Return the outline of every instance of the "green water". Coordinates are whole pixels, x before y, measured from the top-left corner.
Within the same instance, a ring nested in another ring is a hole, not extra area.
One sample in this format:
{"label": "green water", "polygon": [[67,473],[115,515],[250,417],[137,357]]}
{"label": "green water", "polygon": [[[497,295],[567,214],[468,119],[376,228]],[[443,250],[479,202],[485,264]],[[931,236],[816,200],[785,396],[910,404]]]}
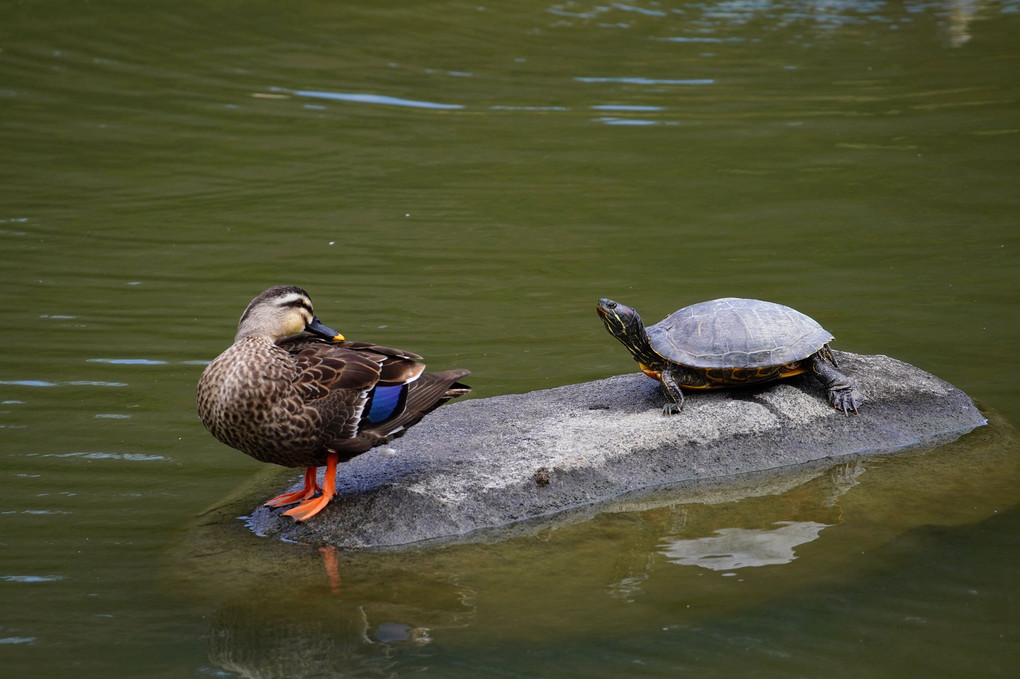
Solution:
{"label": "green water", "polygon": [[[345,2],[178,2],[8,2],[0,4],[0,428],[0,670],[4,677],[411,676],[457,677],[1012,676],[1020,654],[1016,562],[1020,549],[1017,358],[1020,3],[999,2]],[[266,480],[262,466],[212,440],[194,415],[193,390],[203,365],[230,343],[239,313],[255,294],[277,282],[308,288],[322,320],[348,336],[421,352],[435,368],[469,367],[476,398],[579,382],[633,370],[633,363],[593,313],[596,298],[611,295],[655,319],[687,303],[728,295],[759,297],[797,306],[835,333],[839,350],[888,354],[927,369],[972,394],[992,424],[942,449],[792,476],[774,487],[749,488],[741,501],[714,496],[624,505],[490,543],[399,554],[329,554],[253,537],[237,516],[297,476],[290,471]],[[815,531],[769,563],[716,569],[680,554],[728,534],[775,536],[779,526]]]}

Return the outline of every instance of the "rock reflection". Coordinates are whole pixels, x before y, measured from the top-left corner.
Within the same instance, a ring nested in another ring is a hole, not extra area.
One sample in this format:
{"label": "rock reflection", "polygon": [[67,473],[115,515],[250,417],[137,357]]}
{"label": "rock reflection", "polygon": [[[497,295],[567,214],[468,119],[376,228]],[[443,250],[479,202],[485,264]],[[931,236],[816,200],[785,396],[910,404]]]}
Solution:
{"label": "rock reflection", "polygon": [[[659,540],[640,554],[622,554],[616,567],[617,575],[606,589],[611,596],[632,602],[663,558],[668,563],[724,572],[741,568],[789,564],[796,558],[796,547],[818,539],[823,529],[843,522],[838,499],[857,484],[866,467],[861,460],[853,460],[826,470],[809,468],[796,472],[787,469],[770,480],[759,477],[754,487],[738,484],[728,489],[704,489],[685,503],[645,510],[644,517],[653,518],[658,530]],[[632,508],[641,508],[640,502]]]}
{"label": "rock reflection", "polygon": [[947,31],[950,47],[961,47],[971,41],[972,35],[970,29],[971,24],[977,17],[982,8],[986,3],[981,0],[949,0],[950,14]]}
{"label": "rock reflection", "polygon": [[805,522],[776,522],[777,528],[767,530],[757,529],[725,528],[717,530],[715,536],[691,539],[666,539],[660,552],[670,561],[677,564],[696,566],[718,571],[727,571],[742,568],[784,564],[792,562],[796,558],[795,551],[798,546],[816,539],[827,524],[809,521]]}

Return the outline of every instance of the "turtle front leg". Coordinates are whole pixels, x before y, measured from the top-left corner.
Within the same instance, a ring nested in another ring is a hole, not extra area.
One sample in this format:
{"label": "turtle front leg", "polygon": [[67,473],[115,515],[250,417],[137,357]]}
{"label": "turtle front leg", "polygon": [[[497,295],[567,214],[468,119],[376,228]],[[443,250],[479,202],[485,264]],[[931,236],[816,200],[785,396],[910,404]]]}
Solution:
{"label": "turtle front leg", "polygon": [[846,416],[852,409],[857,414],[859,406],[866,402],[866,397],[858,390],[847,376],[837,370],[835,360],[827,345],[814,354],[810,360],[810,368],[812,373],[828,390],[828,398],[831,405],[837,409],[842,409]]}
{"label": "turtle front leg", "polygon": [[659,375],[662,393],[666,396],[668,402],[663,408],[663,415],[669,416],[679,414],[682,410],[684,402],[684,397],[678,382],[673,370],[662,370]]}

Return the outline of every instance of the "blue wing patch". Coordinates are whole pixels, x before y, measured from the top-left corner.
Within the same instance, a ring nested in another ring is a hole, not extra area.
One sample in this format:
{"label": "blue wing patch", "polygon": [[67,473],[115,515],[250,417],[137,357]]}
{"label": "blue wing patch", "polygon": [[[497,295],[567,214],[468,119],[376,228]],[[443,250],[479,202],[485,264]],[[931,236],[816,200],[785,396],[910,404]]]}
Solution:
{"label": "blue wing patch", "polygon": [[369,424],[378,424],[402,412],[406,402],[408,384],[393,386],[378,386],[372,391],[371,401],[366,418]]}

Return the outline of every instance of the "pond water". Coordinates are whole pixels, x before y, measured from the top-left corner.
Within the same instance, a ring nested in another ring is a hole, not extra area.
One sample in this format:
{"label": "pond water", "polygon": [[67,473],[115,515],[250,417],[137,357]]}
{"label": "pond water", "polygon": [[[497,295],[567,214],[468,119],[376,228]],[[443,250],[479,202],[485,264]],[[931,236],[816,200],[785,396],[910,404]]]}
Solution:
{"label": "pond water", "polygon": [[[1017,0],[620,2],[153,2],[43,0],[0,5],[0,311],[0,479],[0,670],[4,676],[252,677],[1011,676],[1020,657],[1017,557],[1020,553],[1018,334],[1020,4]],[[635,365],[594,315],[596,298],[614,296],[654,320],[683,305],[720,296],[752,296],[796,306],[836,334],[836,349],[893,356],[929,370],[973,395],[991,424],[944,448],[790,473],[735,497],[708,488],[702,496],[632,502],[484,543],[388,554],[339,554],[255,537],[237,517],[299,474],[266,468],[211,439],[194,414],[193,394],[202,366],[230,343],[240,311],[255,294],[278,282],[308,288],[322,320],[349,337],[419,351],[434,368],[469,367],[474,398],[532,390],[632,371]]]}

